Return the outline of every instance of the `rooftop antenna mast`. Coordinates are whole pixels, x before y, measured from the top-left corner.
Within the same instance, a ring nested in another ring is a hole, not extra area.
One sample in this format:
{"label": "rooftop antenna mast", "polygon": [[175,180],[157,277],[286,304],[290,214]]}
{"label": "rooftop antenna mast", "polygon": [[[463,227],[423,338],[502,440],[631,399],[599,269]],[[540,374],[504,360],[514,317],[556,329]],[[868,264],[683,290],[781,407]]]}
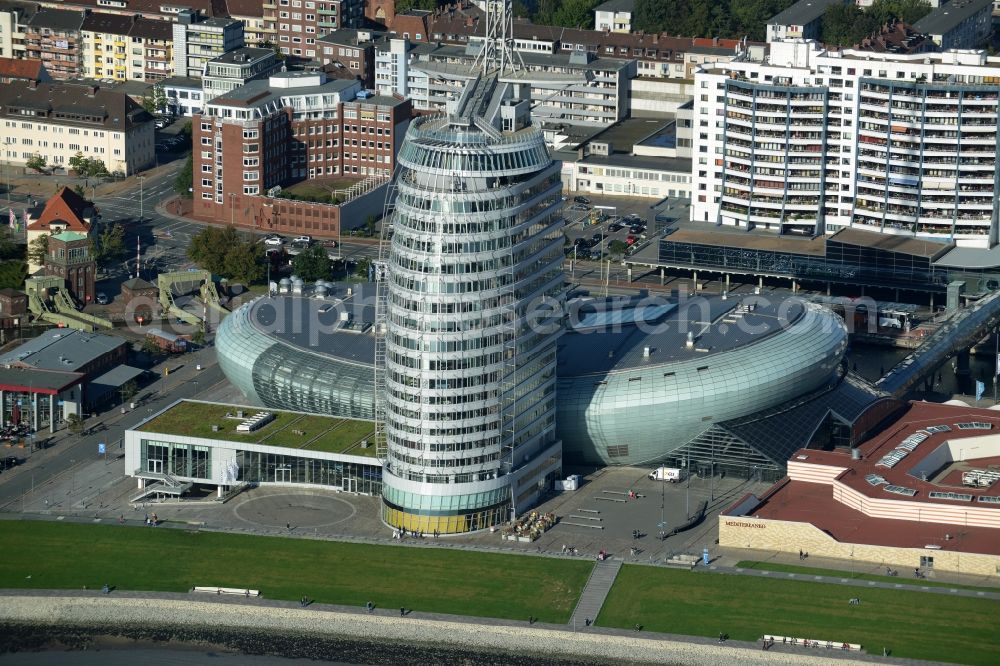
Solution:
{"label": "rooftop antenna mast", "polygon": [[513,15],[512,0],[488,0],[485,4],[485,37],[483,47],[478,53],[474,67],[480,67],[484,74],[496,73],[500,75],[523,69],[524,63],[519,53],[513,49]]}

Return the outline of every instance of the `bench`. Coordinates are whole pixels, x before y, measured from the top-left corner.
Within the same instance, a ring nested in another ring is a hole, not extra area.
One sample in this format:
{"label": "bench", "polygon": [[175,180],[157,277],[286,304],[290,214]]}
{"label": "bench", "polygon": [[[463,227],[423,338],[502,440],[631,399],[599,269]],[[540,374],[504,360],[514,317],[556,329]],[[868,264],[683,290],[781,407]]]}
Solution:
{"label": "bench", "polygon": [[760,641],[772,641],[776,645],[780,644],[816,648],[837,649],[851,651],[862,651],[862,645],[851,643],[832,641],[825,641],[765,634],[761,637]]}
{"label": "bench", "polygon": [[668,566],[683,567],[693,569],[697,565],[698,559],[692,560],[688,558],[673,558],[665,559],[664,564]]}
{"label": "bench", "polygon": [[260,591],[246,588],[232,588],[212,586],[195,586],[191,592],[203,593],[207,593],[219,595],[233,595],[249,597],[260,597]]}

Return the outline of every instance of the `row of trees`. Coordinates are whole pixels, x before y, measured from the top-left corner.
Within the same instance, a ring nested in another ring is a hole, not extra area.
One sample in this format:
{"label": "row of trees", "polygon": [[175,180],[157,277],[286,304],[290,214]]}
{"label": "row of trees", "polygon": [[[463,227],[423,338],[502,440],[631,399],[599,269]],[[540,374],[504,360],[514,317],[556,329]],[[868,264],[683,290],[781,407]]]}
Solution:
{"label": "row of trees", "polygon": [[829,45],[852,46],[857,44],[867,37],[880,31],[883,25],[895,19],[911,24],[922,18],[932,10],[930,4],[924,0],[876,0],[870,7],[862,8],[854,4],[834,4],[828,7],[823,18],[822,41]]}
{"label": "row of trees", "polygon": [[641,30],[648,33],[667,33],[671,35],[691,37],[718,37],[740,39],[744,37],[757,41],[763,41],[766,37],[766,26],[768,19],[792,5],[796,0],[636,0],[633,18],[633,30]]}
{"label": "row of trees", "polygon": [[[84,156],[82,152],[77,152],[69,161],[69,167],[80,177],[86,178],[108,176],[109,172],[103,160]],[[43,156],[36,153],[29,158],[26,162],[26,167],[39,173],[46,173],[48,169],[47,159]]]}
{"label": "row of trees", "polygon": [[[689,37],[717,37],[763,41],[766,37],[767,20],[791,6],[796,0],[635,0],[632,24],[633,30]],[[875,0],[874,4],[863,10],[852,2],[844,4],[835,3],[828,8],[824,17],[823,41],[829,44],[854,45],[893,18],[912,23],[926,15],[932,9],[926,0]],[[514,0],[514,11],[519,16],[529,18],[534,24],[578,28],[593,28],[593,10],[602,0]],[[434,0],[410,0],[416,3],[436,4]]]}
{"label": "row of trees", "polygon": [[516,16],[530,19],[535,25],[548,25],[571,28],[592,29],[594,25],[593,9],[605,0],[514,0],[513,7]]}

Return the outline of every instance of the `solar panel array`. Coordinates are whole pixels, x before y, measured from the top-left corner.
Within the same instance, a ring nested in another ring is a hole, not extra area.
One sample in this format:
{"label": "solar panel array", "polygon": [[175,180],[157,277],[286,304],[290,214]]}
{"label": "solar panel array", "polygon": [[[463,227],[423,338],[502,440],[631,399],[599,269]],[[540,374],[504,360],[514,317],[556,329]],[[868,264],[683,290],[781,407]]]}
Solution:
{"label": "solar panel array", "polygon": [[888,485],[883,489],[887,491],[894,494],[912,497],[918,492],[914,489],[910,488],[896,485]]}
{"label": "solar panel array", "polygon": [[977,500],[982,503],[1000,504],[1000,497],[996,496],[980,496]]}

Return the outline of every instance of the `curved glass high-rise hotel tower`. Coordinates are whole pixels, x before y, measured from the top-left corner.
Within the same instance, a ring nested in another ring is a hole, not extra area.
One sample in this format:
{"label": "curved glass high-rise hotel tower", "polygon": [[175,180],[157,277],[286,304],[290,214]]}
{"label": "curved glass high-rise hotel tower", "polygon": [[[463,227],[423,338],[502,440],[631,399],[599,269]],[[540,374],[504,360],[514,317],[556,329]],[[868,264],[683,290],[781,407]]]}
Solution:
{"label": "curved glass high-rise hotel tower", "polygon": [[455,533],[487,528],[510,519],[513,513],[534,502],[543,487],[561,472],[561,444],[555,438],[555,359],[563,294],[560,166],[548,156],[541,132],[530,125],[529,102],[518,99],[515,84],[501,82],[496,75],[482,75],[472,81],[446,115],[414,120],[400,150],[393,235],[381,295],[384,359],[378,359],[378,415],[385,439],[382,519],[391,526],[428,533]]}

